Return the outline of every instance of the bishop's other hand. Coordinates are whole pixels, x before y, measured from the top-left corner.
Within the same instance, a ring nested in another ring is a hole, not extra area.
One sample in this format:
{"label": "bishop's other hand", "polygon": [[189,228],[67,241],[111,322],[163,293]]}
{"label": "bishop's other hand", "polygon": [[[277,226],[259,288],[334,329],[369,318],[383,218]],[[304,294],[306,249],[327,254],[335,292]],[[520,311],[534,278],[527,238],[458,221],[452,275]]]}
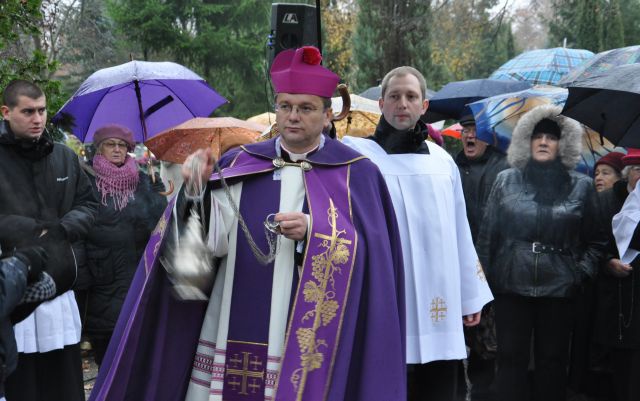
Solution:
{"label": "bishop's other hand", "polygon": [[306,214],[299,212],[290,212],[286,213],[276,213],[274,220],[279,223],[280,233],[287,238],[296,241],[300,241],[305,238],[308,226],[308,217]]}
{"label": "bishop's other hand", "polygon": [[206,149],[200,149],[188,156],[183,165],[181,170],[184,181],[185,189],[189,195],[196,195],[200,193],[211,175],[216,161],[212,149],[208,148]]}

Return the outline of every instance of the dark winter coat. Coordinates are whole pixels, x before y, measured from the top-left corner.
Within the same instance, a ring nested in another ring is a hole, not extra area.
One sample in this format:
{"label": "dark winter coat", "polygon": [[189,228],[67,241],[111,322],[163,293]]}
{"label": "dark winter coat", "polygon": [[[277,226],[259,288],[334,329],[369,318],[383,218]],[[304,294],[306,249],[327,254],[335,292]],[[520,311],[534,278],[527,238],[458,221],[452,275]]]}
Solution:
{"label": "dark winter coat", "polygon": [[607,243],[606,254],[600,266],[600,274],[598,278],[596,287],[597,293],[595,335],[596,342],[618,348],[629,348],[640,349],[640,273],[640,264],[637,260],[632,263],[635,272],[624,278],[614,277],[609,271],[606,265],[610,259],[619,257],[612,228],[612,217],[620,211],[628,195],[627,181],[623,180],[615,183],[613,188],[599,193],[601,225],[606,229],[608,242]]}
{"label": "dark winter coat", "polygon": [[24,294],[27,284],[27,266],[15,257],[0,259],[0,397],[4,396],[4,383],[8,375],[16,369],[18,354],[13,328],[10,318],[11,313],[21,300]]}
{"label": "dark winter coat", "polygon": [[[76,278],[77,267],[83,264],[84,248],[82,242],[94,222],[98,204],[88,178],[81,168],[76,154],[68,147],[52,142],[45,132],[37,143],[27,146],[22,142],[16,140],[6,121],[0,121],[0,246],[6,253],[17,247],[37,243],[45,247],[49,260],[46,268],[56,283],[57,295],[64,293],[71,288]],[[62,226],[66,238],[58,239],[38,238],[48,224],[58,224]],[[22,315],[27,311],[22,311],[17,313]]]}
{"label": "dark winter coat", "polygon": [[[85,328],[91,335],[110,335],[116,323],[120,311],[139,261],[149,238],[167,204],[166,198],[158,193],[165,190],[159,177],[153,185],[149,176],[141,172],[138,186],[134,194],[135,199],[130,199],[126,207],[121,210],[114,209],[114,200],[109,195],[106,199],[107,205],[100,203],[96,221],[89,234],[86,242],[87,258],[87,268],[80,280],[89,283]],[[91,180],[96,196],[101,199],[95,183],[95,177],[91,176]]]}
{"label": "dark winter coat", "polygon": [[[595,276],[605,245],[604,238],[596,223],[597,215],[597,199],[592,179],[573,170],[580,156],[582,128],[575,121],[558,116],[561,108],[552,106],[541,106],[522,117],[512,135],[512,142],[508,152],[508,159],[513,168],[499,173],[488,200],[477,247],[479,256],[493,292],[499,294],[512,294],[531,297],[570,297],[586,278]],[[555,168],[556,176],[534,182],[532,174],[524,174],[531,165],[531,134],[535,125],[544,118],[549,118],[557,121],[562,131],[558,146],[558,162]]]}
{"label": "dark winter coat", "polygon": [[468,159],[463,151],[459,152],[455,160],[460,172],[468,219],[474,244],[476,244],[485,207],[492,186],[498,174],[509,167],[505,155],[501,153],[492,146],[488,146],[482,156],[477,159],[473,160]]}

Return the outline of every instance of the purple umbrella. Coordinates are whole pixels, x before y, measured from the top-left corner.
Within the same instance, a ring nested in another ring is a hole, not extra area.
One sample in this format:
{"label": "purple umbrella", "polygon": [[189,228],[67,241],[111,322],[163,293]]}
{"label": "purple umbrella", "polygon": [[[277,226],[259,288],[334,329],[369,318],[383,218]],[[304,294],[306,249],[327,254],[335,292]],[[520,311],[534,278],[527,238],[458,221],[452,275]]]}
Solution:
{"label": "purple umbrella", "polygon": [[72,132],[84,142],[91,142],[95,131],[106,124],[119,124],[129,127],[134,133],[136,141],[142,142],[158,133],[196,117],[208,117],[214,110],[228,101],[206,83],[204,79],[185,67],[171,62],[154,62],[132,61],[124,64],[99,70],[87,78],[73,96],[58,112],[53,118],[53,122],[59,124],[70,123]]}

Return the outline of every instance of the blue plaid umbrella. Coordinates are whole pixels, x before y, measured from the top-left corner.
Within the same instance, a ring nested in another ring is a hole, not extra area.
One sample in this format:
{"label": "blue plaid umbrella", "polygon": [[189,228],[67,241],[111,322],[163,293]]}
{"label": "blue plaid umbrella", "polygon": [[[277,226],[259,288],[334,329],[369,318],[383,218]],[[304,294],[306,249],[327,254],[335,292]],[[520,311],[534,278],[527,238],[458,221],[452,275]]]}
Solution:
{"label": "blue plaid umbrella", "polygon": [[524,81],[534,84],[542,84],[553,85],[557,84],[560,79],[572,69],[580,65],[595,55],[591,51],[579,49],[553,48],[551,49],[542,49],[525,52],[504,64],[490,76],[490,79],[496,79]]}

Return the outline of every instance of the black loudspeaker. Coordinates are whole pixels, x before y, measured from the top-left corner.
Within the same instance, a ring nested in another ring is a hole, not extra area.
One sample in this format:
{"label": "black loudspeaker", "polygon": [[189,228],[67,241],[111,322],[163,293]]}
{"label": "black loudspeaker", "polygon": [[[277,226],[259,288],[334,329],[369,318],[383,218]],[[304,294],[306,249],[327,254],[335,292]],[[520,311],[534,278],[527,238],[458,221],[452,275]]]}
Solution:
{"label": "black loudspeaker", "polygon": [[273,3],[271,13],[271,32],[269,38],[269,65],[271,65],[276,55],[282,51],[291,48],[297,48],[307,45],[318,46],[316,11],[315,6],[304,4]]}

